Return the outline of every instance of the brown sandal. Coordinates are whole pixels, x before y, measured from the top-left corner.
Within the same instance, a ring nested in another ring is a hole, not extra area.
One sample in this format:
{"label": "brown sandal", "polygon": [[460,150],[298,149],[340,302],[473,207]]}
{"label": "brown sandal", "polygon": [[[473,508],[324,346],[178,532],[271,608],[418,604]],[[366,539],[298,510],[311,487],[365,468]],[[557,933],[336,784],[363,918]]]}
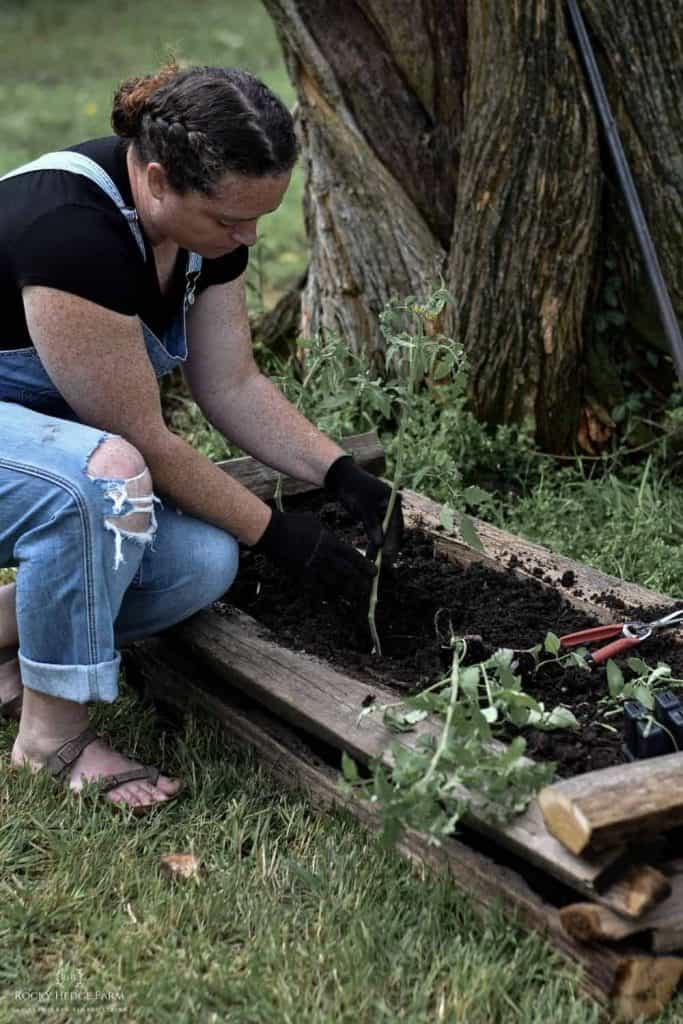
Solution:
{"label": "brown sandal", "polygon": [[[64,781],[66,771],[76,760],[87,746],[99,737],[93,726],[88,726],[85,730],[58,748],[46,762],[45,769],[49,775],[58,781]],[[145,765],[126,772],[101,776],[89,781],[95,785],[98,794],[105,794],[126,782],[141,780],[149,781],[155,786],[161,771],[155,766]],[[181,786],[176,793],[167,796],[165,800],[143,805],[133,805],[111,801],[107,801],[112,807],[130,811],[137,816],[144,815],[156,807],[169,802],[177,797],[185,787]]]}

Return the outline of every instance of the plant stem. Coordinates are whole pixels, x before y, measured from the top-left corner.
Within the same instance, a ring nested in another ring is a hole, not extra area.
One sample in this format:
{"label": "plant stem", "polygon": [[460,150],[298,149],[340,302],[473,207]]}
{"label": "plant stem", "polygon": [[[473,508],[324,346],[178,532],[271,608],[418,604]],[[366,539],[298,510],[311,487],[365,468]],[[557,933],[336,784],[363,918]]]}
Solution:
{"label": "plant stem", "polygon": [[424,789],[435,773],[449,740],[452,721],[459,695],[459,661],[456,648],[454,647],[451,671],[451,693],[443,729],[437,747],[426,772],[420,784]]}
{"label": "plant stem", "polygon": [[[382,526],[382,533],[385,538],[391,520],[399,487],[402,479],[403,466],[404,437],[412,406],[412,399],[416,386],[420,362],[419,356],[424,338],[422,323],[418,315],[414,314],[416,325],[414,340],[409,350],[409,368],[408,381],[399,423],[397,446],[397,454],[390,496]],[[380,639],[377,631],[375,617],[378,600],[378,592],[382,563],[382,547],[377,552],[374,563],[377,569],[372,586],[368,614],[368,622],[373,644],[372,653],[381,657],[382,653]]]}

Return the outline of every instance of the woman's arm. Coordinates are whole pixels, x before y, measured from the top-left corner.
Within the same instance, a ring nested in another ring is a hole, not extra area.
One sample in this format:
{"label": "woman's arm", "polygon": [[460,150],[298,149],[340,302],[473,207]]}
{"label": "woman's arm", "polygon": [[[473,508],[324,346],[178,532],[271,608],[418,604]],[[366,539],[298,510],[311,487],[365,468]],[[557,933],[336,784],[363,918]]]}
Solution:
{"label": "woman's arm", "polygon": [[124,437],[143,455],[152,476],[155,490],[167,496],[188,514],[210,521],[249,545],[260,539],[271,517],[269,507],[165,426],[162,415],[158,385],[146,353],[142,331],[137,317],[124,316],[69,293],[41,286],[29,286],[22,291],[29,332],[47,372],[62,395],[84,423]]}
{"label": "woman's arm", "polygon": [[258,369],[253,359],[245,296],[244,276],[227,284],[211,286],[200,295],[188,318],[189,356],[184,368],[185,378],[193,397],[211,423],[229,440],[261,461],[298,479],[321,485],[331,464],[344,453],[342,449],[313,426]]}

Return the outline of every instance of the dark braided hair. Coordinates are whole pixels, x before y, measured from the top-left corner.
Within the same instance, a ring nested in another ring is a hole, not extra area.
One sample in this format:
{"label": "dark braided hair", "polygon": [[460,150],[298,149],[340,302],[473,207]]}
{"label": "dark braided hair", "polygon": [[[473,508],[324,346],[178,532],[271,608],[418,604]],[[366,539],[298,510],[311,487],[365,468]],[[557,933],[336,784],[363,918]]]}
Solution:
{"label": "dark braided hair", "polygon": [[284,104],[256,77],[240,69],[213,67],[197,67],[181,70],[172,61],[154,75],[130,79],[122,84],[115,94],[111,118],[113,130],[118,135],[131,140],[138,158],[143,162],[159,162],[165,169],[171,187],[180,193],[195,190],[210,195],[226,171],[256,178],[287,173],[297,160],[297,147],[292,118]]}

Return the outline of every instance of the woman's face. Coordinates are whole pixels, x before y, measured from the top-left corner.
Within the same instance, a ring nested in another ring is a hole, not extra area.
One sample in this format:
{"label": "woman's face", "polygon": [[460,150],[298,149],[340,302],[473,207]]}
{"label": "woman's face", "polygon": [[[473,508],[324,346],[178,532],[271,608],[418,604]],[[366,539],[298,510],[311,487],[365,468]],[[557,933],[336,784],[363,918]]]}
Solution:
{"label": "woman's face", "polygon": [[290,181],[291,172],[277,175],[255,178],[231,173],[225,174],[211,198],[195,190],[181,195],[174,191],[163,178],[152,190],[154,194],[154,228],[157,235],[175,242],[182,248],[196,252],[206,258],[217,258],[233,251],[242,245],[251,246],[257,241],[257,223],[260,217],[272,212],[279,207]]}

